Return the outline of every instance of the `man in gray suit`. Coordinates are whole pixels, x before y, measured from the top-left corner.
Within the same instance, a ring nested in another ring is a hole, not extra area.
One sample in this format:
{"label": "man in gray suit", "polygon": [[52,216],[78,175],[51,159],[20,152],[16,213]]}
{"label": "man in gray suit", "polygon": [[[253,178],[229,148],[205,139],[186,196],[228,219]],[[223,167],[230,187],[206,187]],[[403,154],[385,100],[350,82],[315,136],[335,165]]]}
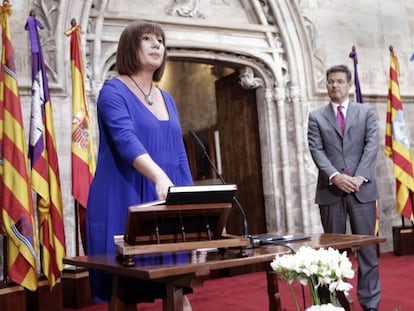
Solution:
{"label": "man in gray suit", "polygon": [[[352,234],[374,235],[376,212],[376,202],[378,195],[375,172],[375,166],[378,147],[378,131],[377,122],[374,111],[369,105],[354,102],[349,99],[349,91],[352,86],[352,74],[348,67],[343,65],[337,65],[328,69],[326,73],[326,82],[330,103],[310,113],[308,123],[308,138],[309,148],[313,159],[319,171],[315,202],[319,205],[321,220],[325,233],[346,233],[346,225],[348,216]],[[377,253],[374,245],[362,246],[357,254],[358,264],[358,301],[365,311],[371,311],[378,310],[381,294]]]}

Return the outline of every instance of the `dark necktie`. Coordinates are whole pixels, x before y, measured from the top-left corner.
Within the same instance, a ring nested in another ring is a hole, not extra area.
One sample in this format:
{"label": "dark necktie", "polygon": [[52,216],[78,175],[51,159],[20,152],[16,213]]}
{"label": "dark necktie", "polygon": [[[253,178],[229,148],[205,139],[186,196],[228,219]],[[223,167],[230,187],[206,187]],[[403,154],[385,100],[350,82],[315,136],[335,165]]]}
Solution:
{"label": "dark necktie", "polygon": [[339,128],[342,134],[344,133],[345,123],[345,118],[343,113],[342,110],[344,107],[341,105],[340,104],[337,108],[337,120]]}

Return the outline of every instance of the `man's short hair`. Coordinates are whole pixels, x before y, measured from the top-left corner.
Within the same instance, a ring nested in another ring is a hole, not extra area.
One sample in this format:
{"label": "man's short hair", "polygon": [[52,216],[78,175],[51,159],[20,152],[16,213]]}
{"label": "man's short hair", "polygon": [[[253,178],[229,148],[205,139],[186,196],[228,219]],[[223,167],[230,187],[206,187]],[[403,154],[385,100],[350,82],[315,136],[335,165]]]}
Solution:
{"label": "man's short hair", "polygon": [[328,77],[331,73],[338,72],[343,72],[347,75],[346,76],[348,82],[352,80],[352,73],[349,68],[348,66],[344,65],[336,65],[327,69],[326,74],[326,79],[328,79]]}

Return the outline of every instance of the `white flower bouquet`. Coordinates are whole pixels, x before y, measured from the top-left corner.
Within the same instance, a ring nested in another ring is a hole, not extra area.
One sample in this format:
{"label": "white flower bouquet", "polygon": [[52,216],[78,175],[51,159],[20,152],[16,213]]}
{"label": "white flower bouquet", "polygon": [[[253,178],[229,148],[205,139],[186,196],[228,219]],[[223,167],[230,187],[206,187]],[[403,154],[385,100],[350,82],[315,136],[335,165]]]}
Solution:
{"label": "white flower bouquet", "polygon": [[[294,254],[287,254],[275,257],[271,264],[272,269],[278,273],[281,278],[287,281],[297,309],[299,311],[299,306],[291,285],[294,280],[298,280],[303,285],[309,285],[312,301],[312,305],[332,304],[334,307],[337,303],[336,296],[336,291],[348,291],[353,287],[346,280],[354,277],[355,272],[352,268],[352,264],[348,257],[346,252],[341,253],[337,250],[332,248],[324,249],[314,249],[310,247],[300,247],[298,251]],[[327,309],[316,309],[319,310],[329,310]]]}
{"label": "white flower bouquet", "polygon": [[306,311],[345,311],[345,309],[341,307],[334,306],[333,304],[329,303],[330,304],[318,305],[314,305],[306,309]]}

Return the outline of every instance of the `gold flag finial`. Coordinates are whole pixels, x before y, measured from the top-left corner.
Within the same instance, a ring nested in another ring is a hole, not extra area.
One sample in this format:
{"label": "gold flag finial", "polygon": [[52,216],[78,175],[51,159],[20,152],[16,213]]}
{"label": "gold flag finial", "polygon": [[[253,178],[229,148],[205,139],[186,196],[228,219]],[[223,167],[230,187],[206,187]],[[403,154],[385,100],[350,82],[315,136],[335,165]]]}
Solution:
{"label": "gold flag finial", "polygon": [[71,28],[64,32],[64,33],[66,36],[70,36],[74,31],[79,32],[79,34],[83,34],[84,33],[81,28],[77,23],[76,19],[74,18],[72,18],[71,21]]}
{"label": "gold flag finial", "polygon": [[0,6],[0,21],[3,21],[5,14],[8,14],[8,16],[11,16],[12,12],[12,6],[9,2],[8,0],[4,0],[2,6]]}
{"label": "gold flag finial", "polygon": [[390,45],[389,48],[390,53],[392,58],[394,59],[395,65],[395,69],[397,73],[397,76],[400,76],[400,72],[398,59],[396,55],[392,45]]}

